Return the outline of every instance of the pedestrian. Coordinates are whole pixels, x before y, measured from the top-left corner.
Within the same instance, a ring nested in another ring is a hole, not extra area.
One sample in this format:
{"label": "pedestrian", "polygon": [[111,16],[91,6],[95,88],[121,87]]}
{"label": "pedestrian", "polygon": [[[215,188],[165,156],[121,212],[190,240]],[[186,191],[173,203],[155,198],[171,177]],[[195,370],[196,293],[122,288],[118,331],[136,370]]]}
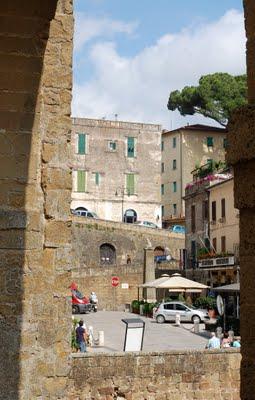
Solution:
{"label": "pedestrian", "polygon": [[224,332],[222,341],[221,346],[223,348],[227,348],[231,347],[231,339],[228,334],[227,332]]}
{"label": "pedestrian", "polygon": [[216,337],[215,333],[213,332],[211,333],[211,337],[208,341],[207,346],[206,344],[206,349],[220,349],[221,345],[220,343],[220,339]]}
{"label": "pedestrian", "polygon": [[79,346],[81,352],[83,353],[87,351],[86,345],[86,341],[87,335],[86,325],[85,325],[83,320],[81,320],[79,321],[79,325],[76,329],[76,339]]}
{"label": "pedestrian", "polygon": [[232,342],[232,347],[238,348],[242,347],[241,346],[240,340],[236,339]]}

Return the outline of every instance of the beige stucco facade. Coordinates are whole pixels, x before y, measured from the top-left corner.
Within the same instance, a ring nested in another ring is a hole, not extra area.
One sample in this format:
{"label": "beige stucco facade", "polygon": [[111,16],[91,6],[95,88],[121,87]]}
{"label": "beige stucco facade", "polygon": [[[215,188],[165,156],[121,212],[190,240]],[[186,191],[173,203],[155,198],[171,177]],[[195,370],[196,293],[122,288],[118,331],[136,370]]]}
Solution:
{"label": "beige stucco facade", "polygon": [[[161,176],[160,171],[161,153],[160,149],[161,131],[160,125],[78,118],[73,118],[72,135],[72,149],[73,159],[72,168],[73,184],[71,208],[76,209],[82,207],[95,212],[102,219],[121,221],[127,210],[134,210],[137,215],[137,220],[144,220],[153,222],[161,226],[160,187]],[[79,170],[84,171],[86,183],[83,192],[79,191],[77,184],[77,175]],[[86,134],[85,154],[79,154],[79,134]],[[132,156],[128,156],[128,139],[132,137],[134,149]],[[127,180],[129,175],[133,175],[133,190],[129,193]]]}
{"label": "beige stucco facade", "polygon": [[[225,161],[225,151],[224,140],[226,136],[225,129],[203,126],[205,125],[191,125],[172,131],[163,132],[162,137],[162,167],[161,165],[163,192],[162,197],[163,213],[164,215],[163,220],[168,220],[172,218],[176,218],[183,217],[185,213],[184,203],[182,198],[185,194],[185,188],[188,183],[192,181],[192,172],[196,166],[206,164],[208,160],[221,161]],[[207,138],[212,138],[212,146],[207,146]]]}
{"label": "beige stucco facade", "polygon": [[[212,216],[210,219],[210,237],[212,242],[216,240],[216,253],[222,253],[222,252],[234,254],[238,257],[239,247],[239,210],[234,207],[234,196],[233,192],[234,188],[234,182],[233,178],[214,185],[213,185],[208,189],[210,193],[209,200],[210,208],[212,211],[212,203],[216,201],[216,222],[212,221]],[[222,217],[222,208],[221,203],[224,198],[225,200],[225,217]],[[222,240],[225,236],[225,252],[222,246]],[[212,213],[210,210],[210,214]]]}

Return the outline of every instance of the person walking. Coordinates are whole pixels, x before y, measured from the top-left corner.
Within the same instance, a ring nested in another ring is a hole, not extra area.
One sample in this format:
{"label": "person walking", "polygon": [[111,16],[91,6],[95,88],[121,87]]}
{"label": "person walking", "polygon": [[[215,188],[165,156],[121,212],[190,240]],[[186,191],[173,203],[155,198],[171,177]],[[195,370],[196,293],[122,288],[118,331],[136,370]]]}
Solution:
{"label": "person walking", "polygon": [[79,321],[79,325],[76,329],[76,339],[79,346],[80,350],[82,353],[87,351],[86,344],[86,340],[87,334],[86,325],[85,325],[83,320],[81,320]]}
{"label": "person walking", "polygon": [[221,346],[220,339],[216,337],[215,333],[213,331],[211,334],[211,337],[208,341],[207,346],[206,344],[206,349],[220,349]]}

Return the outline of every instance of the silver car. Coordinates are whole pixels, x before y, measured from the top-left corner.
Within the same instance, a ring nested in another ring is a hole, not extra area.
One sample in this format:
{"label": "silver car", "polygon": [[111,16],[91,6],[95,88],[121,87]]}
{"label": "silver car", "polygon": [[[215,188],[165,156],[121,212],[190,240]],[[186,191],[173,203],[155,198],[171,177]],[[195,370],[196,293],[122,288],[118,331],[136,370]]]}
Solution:
{"label": "silver car", "polygon": [[198,309],[191,305],[187,304],[183,302],[175,301],[161,303],[158,307],[155,312],[155,318],[158,323],[163,323],[166,321],[175,321],[176,317],[176,314],[179,314],[181,322],[184,321],[193,322],[193,324],[196,319],[200,322],[210,320],[207,310]]}

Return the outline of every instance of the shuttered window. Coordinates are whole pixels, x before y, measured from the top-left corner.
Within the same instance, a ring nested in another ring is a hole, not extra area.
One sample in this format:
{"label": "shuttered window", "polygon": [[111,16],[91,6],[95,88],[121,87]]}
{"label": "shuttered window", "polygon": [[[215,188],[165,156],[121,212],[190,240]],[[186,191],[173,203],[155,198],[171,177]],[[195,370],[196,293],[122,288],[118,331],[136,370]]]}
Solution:
{"label": "shuttered window", "polygon": [[224,253],[226,252],[226,238],[227,237],[223,236],[221,238],[221,252]]}
{"label": "shuttered window", "polygon": [[77,173],[77,192],[85,192],[86,186],[86,171],[82,170],[78,170]]}
{"label": "shuttered window", "polygon": [[212,221],[216,221],[216,201],[213,201],[212,204]]}
{"label": "shuttered window", "polygon": [[207,146],[209,147],[213,147],[214,143],[213,145],[213,137],[207,137]]}
{"label": "shuttered window", "polygon": [[86,136],[88,135],[81,133],[79,133],[78,136],[78,154],[84,155],[85,153],[86,155]]}
{"label": "shuttered window", "polygon": [[131,158],[135,156],[135,138],[133,137],[128,137],[127,140],[127,156]]}
{"label": "shuttered window", "polygon": [[195,205],[192,205],[191,208],[191,229],[192,233],[195,233],[196,229],[196,220]]}
{"label": "shuttered window", "polygon": [[135,175],[133,174],[127,174],[126,177],[126,186],[127,192],[130,196],[131,195],[135,194]]}
{"label": "shuttered window", "polygon": [[226,217],[226,211],[225,202],[225,198],[221,199],[221,217],[224,218]]}
{"label": "shuttered window", "polygon": [[97,172],[95,174],[95,184],[98,186],[100,183],[100,174],[101,173]]}

